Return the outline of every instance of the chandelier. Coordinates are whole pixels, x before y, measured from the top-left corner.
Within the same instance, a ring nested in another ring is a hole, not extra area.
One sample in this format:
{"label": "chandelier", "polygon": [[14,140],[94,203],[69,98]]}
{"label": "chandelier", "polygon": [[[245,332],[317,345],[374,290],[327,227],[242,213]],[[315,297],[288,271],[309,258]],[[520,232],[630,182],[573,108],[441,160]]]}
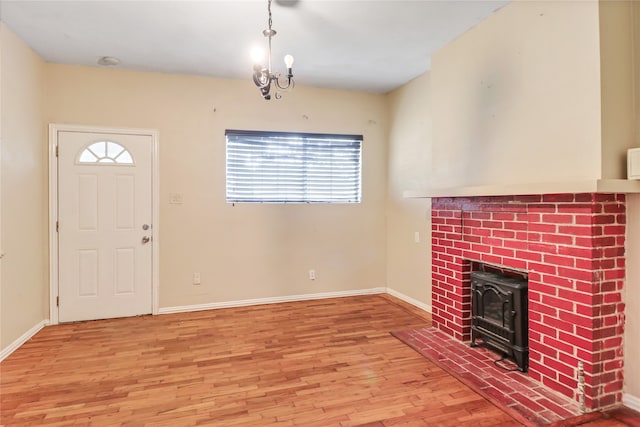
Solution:
{"label": "chandelier", "polygon": [[272,83],[276,89],[274,95],[276,99],[282,98],[279,91],[287,91],[293,89],[294,85],[292,70],[292,65],[295,59],[290,55],[285,55],[284,60],[287,70],[286,80],[281,82],[281,73],[272,73],[271,64],[272,38],[278,33],[272,27],[272,15],[271,8],[272,0],[268,0],[268,29],[263,30],[263,35],[268,38],[268,59],[267,66],[263,66],[261,62],[263,55],[263,51],[254,49],[252,55],[254,63],[253,68],[253,81],[260,90],[262,95],[265,100],[270,100],[272,95],[271,93]]}

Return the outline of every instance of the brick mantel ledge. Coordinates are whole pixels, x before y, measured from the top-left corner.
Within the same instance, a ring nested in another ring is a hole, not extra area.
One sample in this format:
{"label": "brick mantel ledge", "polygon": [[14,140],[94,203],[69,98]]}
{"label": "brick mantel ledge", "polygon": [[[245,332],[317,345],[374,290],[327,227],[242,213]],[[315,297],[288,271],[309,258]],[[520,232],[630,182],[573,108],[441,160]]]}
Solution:
{"label": "brick mantel ledge", "polygon": [[595,179],[590,180],[543,182],[489,185],[469,186],[462,186],[442,188],[432,188],[425,190],[403,190],[403,198],[463,197],[521,195],[552,194],[581,193],[640,193],[640,181],[620,179]]}

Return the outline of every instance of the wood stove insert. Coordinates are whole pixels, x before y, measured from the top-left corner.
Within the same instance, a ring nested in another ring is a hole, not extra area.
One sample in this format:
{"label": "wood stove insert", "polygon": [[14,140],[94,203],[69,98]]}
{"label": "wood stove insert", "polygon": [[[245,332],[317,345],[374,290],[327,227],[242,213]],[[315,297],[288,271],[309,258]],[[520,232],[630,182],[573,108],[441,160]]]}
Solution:
{"label": "wood stove insert", "polygon": [[471,347],[479,345],[476,340],[481,339],[482,344],[493,349],[514,360],[520,371],[526,372],[528,368],[528,303],[527,292],[528,284],[526,279],[490,271],[472,271],[471,275],[472,307]]}

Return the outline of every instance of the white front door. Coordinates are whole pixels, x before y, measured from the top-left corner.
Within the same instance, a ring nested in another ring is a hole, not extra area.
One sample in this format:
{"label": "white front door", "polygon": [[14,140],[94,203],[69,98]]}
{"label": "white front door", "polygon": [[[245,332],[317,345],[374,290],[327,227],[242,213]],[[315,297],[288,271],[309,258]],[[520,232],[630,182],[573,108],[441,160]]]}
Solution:
{"label": "white front door", "polygon": [[63,322],[130,316],[152,313],[152,137],[148,135],[136,135],[66,131],[58,131],[58,296],[58,319]]}

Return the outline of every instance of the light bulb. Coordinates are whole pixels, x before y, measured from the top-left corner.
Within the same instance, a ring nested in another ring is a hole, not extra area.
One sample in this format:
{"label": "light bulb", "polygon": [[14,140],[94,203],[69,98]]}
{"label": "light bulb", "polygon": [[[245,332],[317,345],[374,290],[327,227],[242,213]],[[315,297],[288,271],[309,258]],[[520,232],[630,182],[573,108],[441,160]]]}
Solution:
{"label": "light bulb", "polygon": [[251,50],[251,57],[254,63],[261,63],[261,62],[264,57],[264,51],[260,48],[256,47]]}
{"label": "light bulb", "polygon": [[287,68],[292,68],[292,63],[293,65],[294,60],[293,56],[288,54],[284,57],[284,61],[286,65]]}

